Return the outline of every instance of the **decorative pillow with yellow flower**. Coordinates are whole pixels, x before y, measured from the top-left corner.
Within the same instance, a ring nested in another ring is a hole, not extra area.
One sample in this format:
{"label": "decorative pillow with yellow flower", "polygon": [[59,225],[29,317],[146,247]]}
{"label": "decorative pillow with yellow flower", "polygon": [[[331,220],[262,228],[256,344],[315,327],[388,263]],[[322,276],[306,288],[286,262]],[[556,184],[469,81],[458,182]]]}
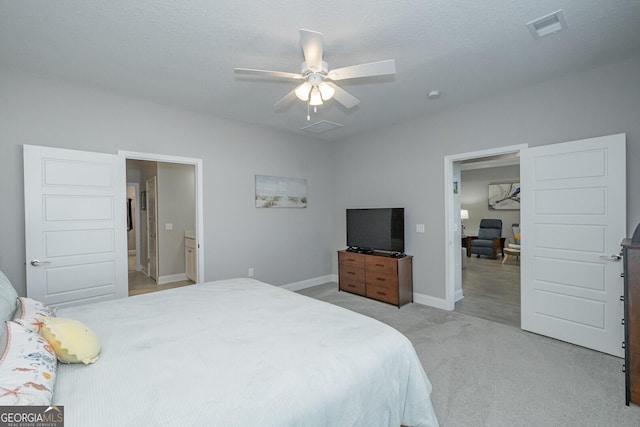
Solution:
{"label": "decorative pillow with yellow flower", "polygon": [[13,320],[25,327],[35,332],[40,333],[45,319],[49,317],[55,317],[55,309],[39,301],[25,297],[19,297],[15,314]]}
{"label": "decorative pillow with yellow flower", "polygon": [[0,361],[0,406],[25,405],[50,405],[55,381],[57,363],[54,351],[50,344],[37,333],[21,325],[11,321],[5,321],[4,330],[0,345],[1,354]]}

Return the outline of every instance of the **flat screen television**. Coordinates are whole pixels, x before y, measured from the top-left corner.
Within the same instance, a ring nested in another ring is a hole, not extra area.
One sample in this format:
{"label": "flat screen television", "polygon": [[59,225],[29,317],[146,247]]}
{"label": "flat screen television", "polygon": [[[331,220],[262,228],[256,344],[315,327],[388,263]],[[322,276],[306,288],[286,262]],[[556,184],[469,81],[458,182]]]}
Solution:
{"label": "flat screen television", "polygon": [[346,209],[347,244],[350,250],[362,252],[382,251],[386,251],[400,254],[404,253],[404,208],[371,208],[367,209]]}

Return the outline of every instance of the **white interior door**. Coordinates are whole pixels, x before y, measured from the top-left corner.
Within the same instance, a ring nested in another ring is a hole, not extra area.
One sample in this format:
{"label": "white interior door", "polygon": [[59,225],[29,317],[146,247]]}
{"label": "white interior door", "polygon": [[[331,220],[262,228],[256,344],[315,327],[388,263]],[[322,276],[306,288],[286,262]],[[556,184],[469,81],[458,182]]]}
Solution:
{"label": "white interior door", "polygon": [[27,296],[57,306],[78,304],[127,296],[126,204],[124,174],[118,167],[117,156],[106,154],[24,145],[24,160],[25,228]]}
{"label": "white interior door", "polygon": [[622,265],[617,255],[620,251],[620,242],[626,235],[626,207],[625,134],[602,137],[525,149],[522,154],[521,165],[522,210],[521,221],[522,242],[521,273],[522,282],[521,303],[521,324],[523,329],[617,356],[622,356],[623,328],[621,324],[623,308],[620,298],[623,292]]}
{"label": "white interior door", "polygon": [[148,266],[149,276],[157,282],[158,278],[158,250],[157,246],[158,242],[157,231],[157,188],[156,177],[154,176],[146,181],[147,200],[148,236]]}

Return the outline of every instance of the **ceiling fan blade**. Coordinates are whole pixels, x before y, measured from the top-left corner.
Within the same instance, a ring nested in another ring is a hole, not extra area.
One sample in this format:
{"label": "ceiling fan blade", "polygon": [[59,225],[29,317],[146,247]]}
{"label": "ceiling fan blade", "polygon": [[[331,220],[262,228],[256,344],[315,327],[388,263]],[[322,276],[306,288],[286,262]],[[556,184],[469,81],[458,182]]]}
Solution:
{"label": "ceiling fan blade", "polygon": [[295,93],[295,89],[294,89],[289,92],[282,98],[274,104],[274,108],[277,110],[285,107],[287,103],[291,102],[295,97],[296,99]]}
{"label": "ceiling fan blade", "polygon": [[286,72],[266,70],[251,69],[243,68],[235,68],[234,71],[237,74],[255,75],[260,76],[273,77],[280,78],[299,79],[297,80],[303,79],[303,76],[300,74]]}
{"label": "ceiling fan blade", "polygon": [[314,72],[319,72],[322,70],[323,50],[323,38],[321,33],[309,30],[302,29],[299,30],[300,36],[301,46],[303,50],[305,61],[309,69]]}
{"label": "ceiling fan blade", "polygon": [[332,98],[347,108],[352,108],[356,106],[360,101],[348,92],[336,85],[330,82],[326,82],[335,90],[335,92]]}
{"label": "ceiling fan blade", "polygon": [[350,66],[345,67],[332,70],[329,72],[327,78],[334,80],[340,80],[365,77],[395,74],[395,61],[391,59],[392,60],[387,60]]}

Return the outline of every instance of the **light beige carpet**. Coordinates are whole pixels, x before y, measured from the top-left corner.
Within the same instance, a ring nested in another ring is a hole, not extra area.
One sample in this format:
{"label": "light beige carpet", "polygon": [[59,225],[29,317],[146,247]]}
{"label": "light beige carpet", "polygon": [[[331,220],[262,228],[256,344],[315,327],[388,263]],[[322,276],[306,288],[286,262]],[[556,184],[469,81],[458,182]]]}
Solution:
{"label": "light beige carpet", "polygon": [[459,313],[445,311],[417,304],[410,304],[400,308],[339,291],[335,282],[298,291],[303,294],[370,316],[399,330],[411,340],[433,385],[432,400],[442,427],[506,426],[599,426],[640,426],[640,406],[624,406],[624,378],[621,359],[523,331],[513,327]]}

